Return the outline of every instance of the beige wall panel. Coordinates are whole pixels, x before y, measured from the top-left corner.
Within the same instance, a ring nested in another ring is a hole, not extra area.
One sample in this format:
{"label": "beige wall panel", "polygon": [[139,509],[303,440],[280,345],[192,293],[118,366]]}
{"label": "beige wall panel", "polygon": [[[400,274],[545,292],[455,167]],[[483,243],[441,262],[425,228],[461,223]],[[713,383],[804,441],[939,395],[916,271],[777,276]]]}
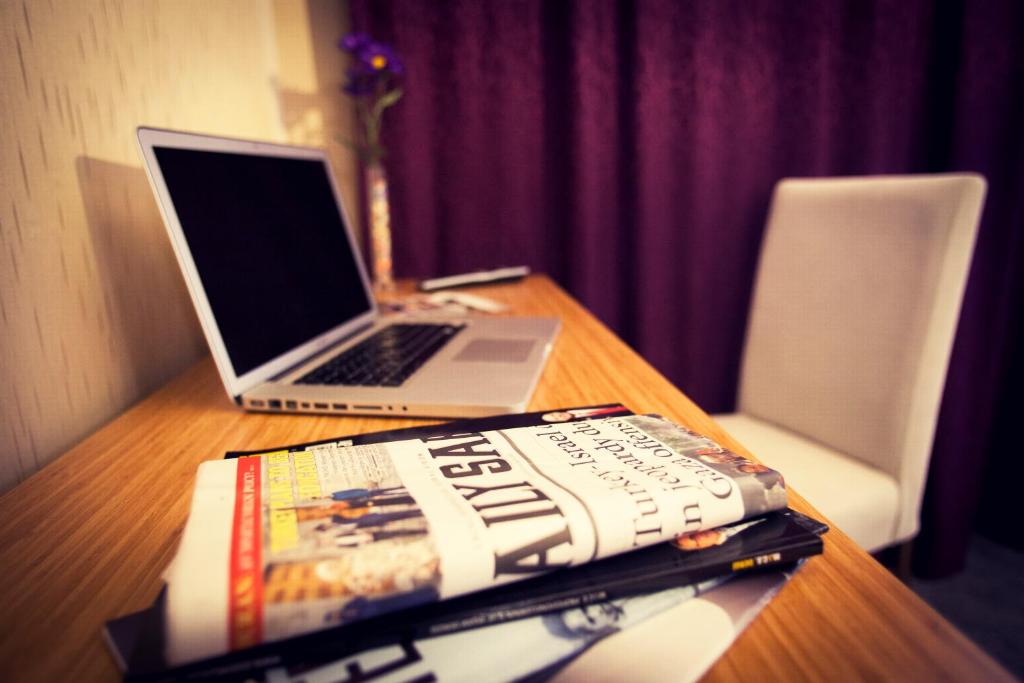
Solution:
{"label": "beige wall panel", "polygon": [[[333,135],[327,128],[346,124],[346,114],[322,110],[343,108],[335,87],[344,68],[332,45],[344,28],[337,24],[316,28],[332,37],[309,37],[316,18],[341,23],[344,7],[335,3],[287,3],[306,17],[282,33],[274,22],[278,6],[269,0],[52,2],[4,0],[0,5],[0,328],[0,491],[9,488],[205,353],[206,348],[139,160],[133,130],[140,124],[270,140],[329,144]],[[311,54],[304,80],[292,77],[292,59],[278,63],[278,56],[304,50]],[[352,158],[342,152],[334,159],[346,196],[352,196]]]}
{"label": "beige wall panel", "polygon": [[279,69],[278,89],[283,121],[288,138],[293,143],[325,148],[328,152],[350,220],[359,223],[358,159],[342,142],[351,138],[354,120],[354,109],[351,102],[341,92],[349,59],[336,47],[339,40],[349,29],[350,24],[347,3],[334,0],[273,0]]}

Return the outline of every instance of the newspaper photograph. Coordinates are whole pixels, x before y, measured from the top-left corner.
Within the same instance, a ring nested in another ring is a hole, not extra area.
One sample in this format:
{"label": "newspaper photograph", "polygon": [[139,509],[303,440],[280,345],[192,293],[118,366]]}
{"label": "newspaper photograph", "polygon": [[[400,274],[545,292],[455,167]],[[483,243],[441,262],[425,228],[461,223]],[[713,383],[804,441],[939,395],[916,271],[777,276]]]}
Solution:
{"label": "newspaper photograph", "polygon": [[713,441],[656,416],[626,416],[477,432],[463,431],[360,446],[324,443],[252,457],[206,462],[200,466],[190,515],[177,556],[168,572],[167,659],[176,665],[514,581],[601,558],[786,507],[786,493],[781,474],[723,449]]}

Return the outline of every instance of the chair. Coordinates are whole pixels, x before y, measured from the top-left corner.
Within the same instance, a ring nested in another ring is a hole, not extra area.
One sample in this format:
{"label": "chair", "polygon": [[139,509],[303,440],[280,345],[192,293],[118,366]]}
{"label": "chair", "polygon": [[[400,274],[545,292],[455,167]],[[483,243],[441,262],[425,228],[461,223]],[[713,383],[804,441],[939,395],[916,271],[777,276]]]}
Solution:
{"label": "chair", "polygon": [[869,552],[912,539],[919,529],[919,514],[940,404],[986,187],[985,179],[973,173],[781,180],[775,189],[760,259],[741,370],[737,413],[714,416],[721,426],[760,459],[781,471],[790,485]]}

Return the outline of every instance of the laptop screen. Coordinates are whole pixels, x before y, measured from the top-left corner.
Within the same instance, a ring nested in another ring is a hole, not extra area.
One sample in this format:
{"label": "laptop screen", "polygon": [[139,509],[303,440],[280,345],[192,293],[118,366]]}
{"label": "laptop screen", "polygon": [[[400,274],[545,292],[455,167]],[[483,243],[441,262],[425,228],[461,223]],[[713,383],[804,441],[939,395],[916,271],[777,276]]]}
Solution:
{"label": "laptop screen", "polygon": [[239,376],[371,309],[324,161],[154,146],[154,152],[235,373]]}

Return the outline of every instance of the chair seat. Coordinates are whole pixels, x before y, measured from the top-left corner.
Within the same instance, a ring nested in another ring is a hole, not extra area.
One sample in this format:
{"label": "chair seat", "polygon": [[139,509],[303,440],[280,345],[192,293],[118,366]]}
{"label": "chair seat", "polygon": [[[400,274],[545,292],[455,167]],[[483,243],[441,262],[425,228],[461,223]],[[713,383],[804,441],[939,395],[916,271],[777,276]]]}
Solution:
{"label": "chair seat", "polygon": [[893,537],[899,508],[899,488],[894,478],[879,470],[827,447],[771,424],[743,414],[736,413],[712,416],[724,429],[763,463],[781,472],[787,484],[823,513],[828,519],[868,551],[874,551],[900,540]]}

